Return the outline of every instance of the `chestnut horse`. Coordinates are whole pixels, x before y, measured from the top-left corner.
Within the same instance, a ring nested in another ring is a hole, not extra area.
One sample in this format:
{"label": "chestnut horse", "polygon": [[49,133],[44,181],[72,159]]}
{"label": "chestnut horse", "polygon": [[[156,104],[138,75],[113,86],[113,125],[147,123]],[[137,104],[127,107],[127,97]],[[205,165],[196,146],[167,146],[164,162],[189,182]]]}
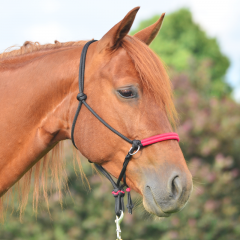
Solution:
{"label": "chestnut horse", "polygon": [[[4,195],[20,178],[25,178],[25,182],[22,188],[22,200],[31,179],[32,168],[35,164],[35,203],[38,199],[39,180],[45,180],[40,175],[40,168],[43,175],[49,168],[57,180],[56,184],[60,186],[59,171],[63,170],[58,158],[51,159],[50,163],[44,162],[42,167],[40,159],[58,144],[62,140],[71,139],[71,129],[78,102],[76,98],[78,91],[78,77],[79,59],[85,42],[76,42],[60,43],[56,41],[55,44],[41,45],[37,43],[26,42],[21,49],[3,53],[0,57],[0,92],[1,120],[0,127],[1,131],[0,160],[0,196]],[[157,56],[152,52],[148,46],[158,33],[163,21],[164,13],[157,22],[132,36],[127,35],[131,27],[139,8],[134,8],[117,24],[106,33],[100,40],[93,43],[89,47],[86,59],[85,78],[85,92],[88,97],[87,101],[96,112],[115,129],[130,139],[142,139],[159,134],[172,132],[171,122],[176,118],[176,114],[173,102],[170,82],[163,65]],[[143,204],[147,211],[160,217],[164,217],[183,208],[188,200],[192,189],[192,179],[181,150],[177,141],[169,140],[151,145],[138,152],[129,163],[126,173],[126,183],[143,197]],[[85,157],[102,166],[114,177],[118,177],[121,170],[124,158],[131,145],[109,130],[102,124],[83,106],[77,121],[74,134],[76,146]]]}

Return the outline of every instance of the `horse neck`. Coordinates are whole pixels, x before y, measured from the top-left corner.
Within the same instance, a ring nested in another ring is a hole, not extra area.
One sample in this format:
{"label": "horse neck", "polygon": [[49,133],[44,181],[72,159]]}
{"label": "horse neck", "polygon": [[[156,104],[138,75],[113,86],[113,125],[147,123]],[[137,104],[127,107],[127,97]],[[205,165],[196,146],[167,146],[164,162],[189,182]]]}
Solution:
{"label": "horse neck", "polygon": [[70,132],[69,111],[72,100],[72,89],[77,88],[77,82],[79,59],[81,47],[68,49],[61,49],[42,54],[37,53],[35,59],[32,55],[28,58],[24,57],[25,62],[21,62],[21,57],[14,58],[12,62],[2,60],[0,63],[0,90],[1,122],[0,128],[1,132],[0,141],[5,143],[0,145],[0,196],[5,192],[45,154],[60,141],[70,137]]}

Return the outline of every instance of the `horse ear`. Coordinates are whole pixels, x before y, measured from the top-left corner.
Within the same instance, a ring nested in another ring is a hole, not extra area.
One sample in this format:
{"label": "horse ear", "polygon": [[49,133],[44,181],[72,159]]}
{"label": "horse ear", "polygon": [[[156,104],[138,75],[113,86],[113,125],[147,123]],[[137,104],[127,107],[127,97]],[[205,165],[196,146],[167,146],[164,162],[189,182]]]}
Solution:
{"label": "horse ear", "polygon": [[163,20],[165,15],[165,13],[163,13],[157,22],[156,22],[150,26],[140,31],[133,36],[136,37],[147,44],[148,45],[152,42],[157,35],[162,25]]}
{"label": "horse ear", "polygon": [[140,7],[137,7],[133,9],[118,23],[105,34],[98,43],[98,47],[100,52],[103,48],[109,48],[113,49],[117,48],[120,44],[122,40],[128,33],[132,25],[136,15]]}

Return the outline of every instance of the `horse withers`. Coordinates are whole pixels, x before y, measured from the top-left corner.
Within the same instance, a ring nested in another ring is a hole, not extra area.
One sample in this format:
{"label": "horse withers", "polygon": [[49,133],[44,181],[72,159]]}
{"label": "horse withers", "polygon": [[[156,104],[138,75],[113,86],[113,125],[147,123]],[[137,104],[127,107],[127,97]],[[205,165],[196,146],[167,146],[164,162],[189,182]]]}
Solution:
{"label": "horse withers", "polygon": [[[0,92],[1,120],[0,127],[1,131],[0,160],[0,196],[4,195],[9,189],[25,175],[31,173],[32,166],[36,166],[35,177],[39,178],[41,158],[45,155],[61,141],[71,138],[71,129],[74,117],[78,104],[76,97],[78,93],[78,78],[79,58],[85,42],[76,42],[60,43],[56,41],[55,44],[41,45],[34,43],[28,42],[18,50],[4,53],[0,55]],[[87,95],[87,103],[110,125],[129,139],[142,139],[156,135],[172,132],[171,121],[173,125],[176,117],[172,96],[171,84],[163,65],[157,56],[148,47],[158,33],[163,21],[164,13],[157,22],[132,36],[127,35],[131,27],[139,8],[134,8],[117,24],[111,29],[99,40],[90,45],[87,53],[85,67],[85,82],[84,91]],[[164,217],[180,210],[185,206],[192,190],[192,178],[177,140],[167,140],[147,146],[134,155],[127,167],[126,174],[126,182],[128,186],[143,196],[143,204],[147,211],[160,217]],[[74,135],[75,144],[81,153],[92,162],[101,165],[114,177],[118,177],[122,167],[124,158],[131,145],[109,130],[102,124],[83,106],[76,123]],[[54,175],[62,167],[56,167],[58,159],[51,159]]]}

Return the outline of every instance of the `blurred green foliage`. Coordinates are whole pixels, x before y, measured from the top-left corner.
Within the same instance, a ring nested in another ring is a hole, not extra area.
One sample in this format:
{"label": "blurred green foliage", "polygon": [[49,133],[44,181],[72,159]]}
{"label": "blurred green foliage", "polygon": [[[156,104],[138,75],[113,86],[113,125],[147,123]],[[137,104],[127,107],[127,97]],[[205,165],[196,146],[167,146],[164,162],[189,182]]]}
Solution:
{"label": "blurred green foliage", "polygon": [[[133,215],[126,214],[122,226],[122,239],[149,240],[227,240],[235,240],[240,239],[240,179],[239,175],[240,159],[240,116],[239,105],[228,96],[229,88],[224,81],[224,75],[228,66],[229,62],[221,53],[216,40],[207,38],[205,33],[192,21],[190,12],[184,9],[169,15],[166,19],[160,34],[151,46],[171,67],[170,71],[175,93],[175,104],[180,116],[180,124],[178,130],[181,140],[180,144],[193,176],[194,188],[190,201],[182,211],[166,219],[155,219],[149,216],[143,209],[140,198],[136,193],[133,197],[139,206],[134,211]],[[0,225],[0,240],[73,240],[78,239],[91,240],[116,239],[114,217],[114,200],[111,194],[112,187],[106,179],[93,173],[89,163],[83,158],[83,167],[92,187],[92,192],[88,191],[83,183],[75,174],[70,163],[67,169],[69,181],[70,194],[66,194],[62,209],[59,203],[57,193],[52,195],[49,200],[51,216],[49,216],[48,211],[43,199],[42,199],[37,218],[33,213],[30,201],[26,209],[25,216],[22,223],[20,223],[18,214],[9,210],[4,225]],[[147,26],[158,18],[154,18],[143,22],[139,28]],[[71,160],[71,146],[67,152],[67,163]],[[223,90],[216,88],[217,82],[221,85]]]}
{"label": "blurred green foliage", "polygon": [[215,97],[204,98],[199,90],[193,82],[190,81],[191,77],[187,74],[173,74],[172,80],[174,87],[175,99],[175,105],[178,111],[181,125],[178,128],[178,132],[181,137],[180,145],[184,153],[185,158],[189,159],[193,157],[200,157],[207,162],[212,162],[215,156],[220,152],[226,156],[231,156],[234,160],[234,167],[240,167],[240,117],[239,104],[230,98],[226,97],[219,99]]}
{"label": "blurred green foliage", "polygon": [[[205,70],[208,79],[211,80],[211,83],[204,81],[204,88],[207,90],[208,94],[220,97],[231,92],[231,88],[224,80],[225,75],[230,63],[227,57],[222,54],[216,39],[208,37],[204,31],[193,21],[190,11],[186,9],[180,9],[180,10],[166,16],[159,34],[151,44],[150,46],[161,58],[166,64],[168,66],[179,72],[189,72],[195,71],[198,66],[204,64],[208,66]],[[156,16],[141,22],[138,28],[130,34],[133,34],[151,25],[159,19],[160,15],[156,15]]]}

